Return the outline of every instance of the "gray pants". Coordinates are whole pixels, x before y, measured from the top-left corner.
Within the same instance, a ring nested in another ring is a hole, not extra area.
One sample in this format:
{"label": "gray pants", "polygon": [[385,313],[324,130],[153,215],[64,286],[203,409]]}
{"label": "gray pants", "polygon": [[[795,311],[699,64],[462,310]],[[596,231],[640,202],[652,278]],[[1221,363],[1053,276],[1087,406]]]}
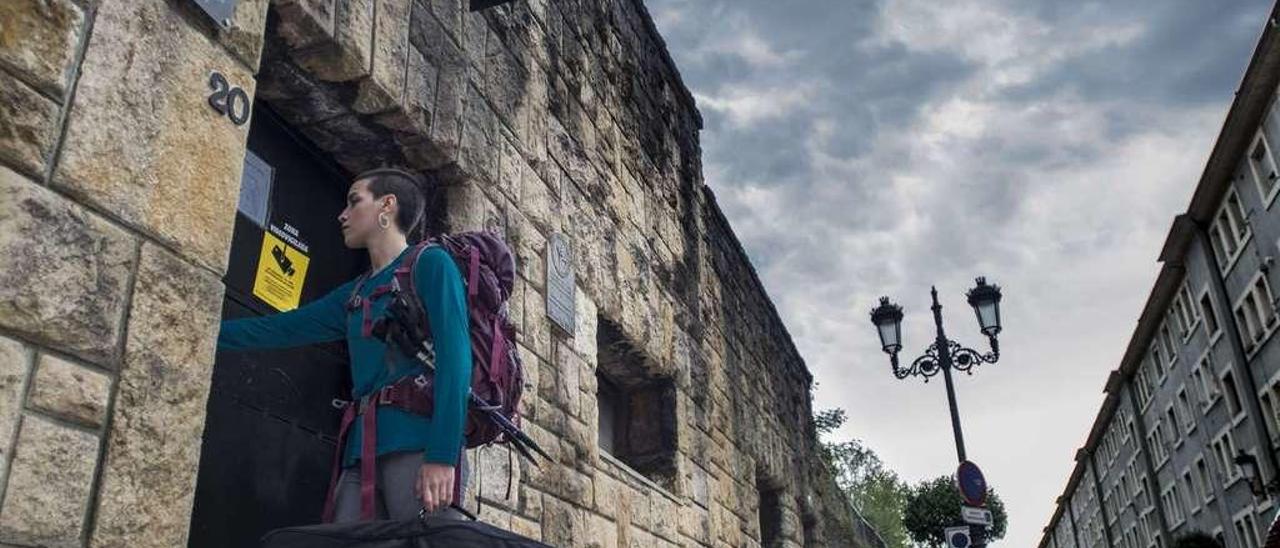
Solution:
{"label": "gray pants", "polygon": [[[417,517],[422,507],[421,501],[414,493],[414,485],[423,461],[423,452],[395,452],[378,457],[375,491],[375,518],[380,519],[402,520]],[[335,523],[360,521],[360,491],[361,477],[359,464],[342,470],[335,495]],[[429,515],[435,517],[463,519],[462,513],[447,507]],[[464,494],[469,474],[465,454],[461,460],[461,487]]]}

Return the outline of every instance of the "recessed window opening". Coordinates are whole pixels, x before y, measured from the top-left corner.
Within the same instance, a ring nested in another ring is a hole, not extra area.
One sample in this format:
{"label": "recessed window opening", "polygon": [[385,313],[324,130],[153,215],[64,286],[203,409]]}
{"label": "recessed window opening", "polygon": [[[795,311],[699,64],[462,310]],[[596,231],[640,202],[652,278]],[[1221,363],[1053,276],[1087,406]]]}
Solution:
{"label": "recessed window opening", "polygon": [[675,482],[675,449],[676,443],[675,390],[672,378],[655,374],[653,363],[628,340],[614,323],[600,316],[598,320],[597,338],[598,367],[597,371],[598,435],[600,449],[662,487],[672,489]]}
{"label": "recessed window opening", "polygon": [[757,491],[759,495],[758,517],[760,528],[760,545],[765,548],[776,546],[780,546],[780,533],[782,518],[782,512],[779,502],[780,489],[770,485],[766,482],[757,482]]}

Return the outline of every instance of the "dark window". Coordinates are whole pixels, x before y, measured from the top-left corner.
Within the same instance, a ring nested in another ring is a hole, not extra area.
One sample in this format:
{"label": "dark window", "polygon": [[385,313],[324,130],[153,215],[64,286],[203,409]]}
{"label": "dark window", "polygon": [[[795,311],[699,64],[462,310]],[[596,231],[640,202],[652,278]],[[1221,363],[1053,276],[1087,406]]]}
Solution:
{"label": "dark window", "polygon": [[598,433],[600,449],[661,486],[671,490],[675,482],[675,447],[676,443],[675,388],[671,378],[656,373],[653,362],[628,341],[617,326],[604,318],[600,318],[597,333],[598,356],[597,393],[599,414]]}
{"label": "dark window", "polygon": [[782,519],[782,512],[779,503],[780,489],[759,482],[756,487],[759,494],[759,501],[758,516],[760,528],[760,535],[761,547],[766,548],[779,545],[780,537],[779,532]]}
{"label": "dark window", "polygon": [[1234,379],[1232,372],[1227,372],[1222,379],[1223,388],[1226,395],[1230,416],[1234,417],[1242,411],[1242,405]]}
{"label": "dark window", "polygon": [[1207,292],[1201,296],[1200,303],[1206,323],[1205,327],[1208,334],[1212,335],[1217,333],[1219,329],[1219,323],[1208,293]]}

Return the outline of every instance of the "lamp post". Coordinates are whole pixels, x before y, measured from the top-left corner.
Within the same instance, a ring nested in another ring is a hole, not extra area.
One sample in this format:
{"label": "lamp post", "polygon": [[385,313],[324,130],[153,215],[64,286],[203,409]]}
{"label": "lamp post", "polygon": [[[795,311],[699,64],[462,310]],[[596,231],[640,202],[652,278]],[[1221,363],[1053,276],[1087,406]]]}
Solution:
{"label": "lamp post", "polygon": [[[912,376],[921,376],[927,383],[929,378],[941,372],[944,377],[957,454],[962,470],[967,466],[978,469],[967,461],[951,372],[952,368],[972,375],[972,368],[984,362],[995,363],[999,358],[998,335],[1001,330],[1000,308],[1001,292],[998,286],[986,282],[985,278],[978,277],[974,288],[967,292],[967,298],[975,313],[982,333],[987,336],[991,350],[986,355],[947,338],[944,331],[936,287],[931,288],[933,314],[936,331],[935,341],[926,349],[924,354],[914,359],[909,368],[900,368],[898,354],[902,348],[901,325],[903,317],[902,308],[885,297],[881,297],[879,306],[872,311],[871,318],[877,329],[884,351],[889,354],[893,373],[900,380]],[[974,547],[986,547],[986,526],[976,525],[972,541]]]}
{"label": "lamp post", "polygon": [[921,356],[915,358],[910,367],[900,368],[898,354],[902,347],[901,324],[903,316],[901,307],[889,301],[889,297],[881,297],[879,306],[872,311],[871,320],[876,325],[884,352],[889,354],[894,375],[899,379],[905,379],[911,376],[922,376],[925,381],[941,372],[945,381],[958,458],[960,462],[967,461],[951,373],[952,368],[972,375],[972,368],[982,363],[995,363],[999,358],[999,349],[997,337],[1001,330],[1000,308],[1001,292],[998,286],[986,282],[985,278],[979,276],[976,280],[976,286],[967,293],[968,302],[973,307],[982,333],[988,337],[991,350],[986,354],[960,345],[955,341],[947,339],[943,326],[941,313],[942,307],[938,301],[936,287],[931,288],[933,314],[936,330],[936,339]]}

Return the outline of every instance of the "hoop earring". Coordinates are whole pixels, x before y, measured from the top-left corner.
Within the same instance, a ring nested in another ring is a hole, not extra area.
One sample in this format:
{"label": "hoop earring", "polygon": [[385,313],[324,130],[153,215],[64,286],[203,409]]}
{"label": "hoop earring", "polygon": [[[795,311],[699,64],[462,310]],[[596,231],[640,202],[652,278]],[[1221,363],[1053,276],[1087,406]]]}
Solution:
{"label": "hoop earring", "polygon": [[378,214],[378,223],[381,229],[385,230],[389,228],[390,224],[389,218],[385,212]]}

